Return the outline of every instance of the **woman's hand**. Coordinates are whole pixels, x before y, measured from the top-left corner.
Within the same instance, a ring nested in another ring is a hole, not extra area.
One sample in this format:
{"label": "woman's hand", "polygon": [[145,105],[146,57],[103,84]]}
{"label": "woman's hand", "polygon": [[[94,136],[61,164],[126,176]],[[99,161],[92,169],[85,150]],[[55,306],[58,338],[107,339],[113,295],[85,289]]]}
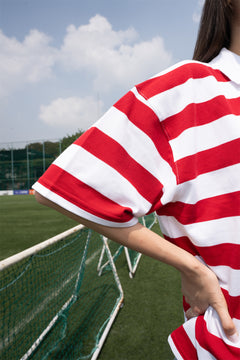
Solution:
{"label": "woman's hand", "polygon": [[224,331],[227,337],[231,338],[231,336],[237,333],[236,328],[229,314],[227,304],[218,282],[218,280],[216,276],[208,267],[204,265],[196,259],[197,263],[192,269],[181,273],[182,287],[182,292],[187,302],[190,306],[190,308],[186,313],[186,317],[189,319],[195,316],[199,315],[204,314],[208,307],[211,306],[215,309],[218,314]]}

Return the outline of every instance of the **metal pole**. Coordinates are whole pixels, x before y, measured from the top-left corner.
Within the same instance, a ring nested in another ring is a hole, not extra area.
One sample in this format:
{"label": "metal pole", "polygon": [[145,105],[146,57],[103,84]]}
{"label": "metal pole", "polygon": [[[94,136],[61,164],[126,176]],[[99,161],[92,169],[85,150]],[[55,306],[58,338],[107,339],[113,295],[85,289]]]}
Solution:
{"label": "metal pole", "polygon": [[14,163],[13,152],[13,148],[11,145],[11,171],[12,185],[12,189],[13,191],[15,186],[14,181]]}
{"label": "metal pole", "polygon": [[45,142],[43,141],[42,151],[43,157],[43,172],[45,172],[46,165],[45,162]]}
{"label": "metal pole", "polygon": [[28,190],[30,187],[30,177],[29,162],[29,156],[28,145],[26,146],[27,160],[27,180]]}
{"label": "metal pole", "polygon": [[62,143],[60,139],[59,141],[59,154],[61,154],[62,150]]}

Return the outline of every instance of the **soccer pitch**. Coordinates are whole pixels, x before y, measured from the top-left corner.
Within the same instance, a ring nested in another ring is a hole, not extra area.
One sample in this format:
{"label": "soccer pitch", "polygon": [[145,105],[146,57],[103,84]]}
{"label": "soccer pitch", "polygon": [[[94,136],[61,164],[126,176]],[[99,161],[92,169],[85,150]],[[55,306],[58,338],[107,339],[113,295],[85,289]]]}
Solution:
{"label": "soccer pitch", "polygon": [[[141,359],[158,360],[171,360],[173,357],[167,343],[167,337],[169,333],[181,324],[183,319],[182,313],[179,275],[175,270],[146,257],[142,257],[134,279],[130,279],[124,253],[122,253],[116,262],[117,269],[124,292],[124,306],[121,310],[110,332],[99,358],[101,360],[137,360]],[[0,255],[1,259],[5,258],[34,245],[76,225],[74,221],[66,218],[52,210],[37,204],[33,196],[6,196],[0,197]],[[154,231],[159,231],[158,225],[154,225]]]}

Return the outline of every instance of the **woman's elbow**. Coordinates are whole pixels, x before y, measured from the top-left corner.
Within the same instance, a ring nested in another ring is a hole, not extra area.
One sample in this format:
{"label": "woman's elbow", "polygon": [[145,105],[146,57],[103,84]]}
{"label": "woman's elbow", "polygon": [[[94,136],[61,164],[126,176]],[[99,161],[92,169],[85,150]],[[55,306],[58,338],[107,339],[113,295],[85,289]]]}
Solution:
{"label": "woman's elbow", "polygon": [[35,198],[38,203],[42,205],[49,206],[49,200],[36,191],[35,192]]}

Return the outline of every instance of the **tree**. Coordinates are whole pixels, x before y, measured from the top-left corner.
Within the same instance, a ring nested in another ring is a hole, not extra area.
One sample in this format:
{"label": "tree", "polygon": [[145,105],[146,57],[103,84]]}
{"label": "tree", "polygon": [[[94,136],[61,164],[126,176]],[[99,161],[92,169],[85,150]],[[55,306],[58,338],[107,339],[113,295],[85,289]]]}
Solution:
{"label": "tree", "polygon": [[80,136],[83,134],[83,131],[80,130],[78,131],[74,134],[73,135],[69,135],[65,137],[62,139],[61,140],[62,147],[62,151],[64,150],[70,145]]}

